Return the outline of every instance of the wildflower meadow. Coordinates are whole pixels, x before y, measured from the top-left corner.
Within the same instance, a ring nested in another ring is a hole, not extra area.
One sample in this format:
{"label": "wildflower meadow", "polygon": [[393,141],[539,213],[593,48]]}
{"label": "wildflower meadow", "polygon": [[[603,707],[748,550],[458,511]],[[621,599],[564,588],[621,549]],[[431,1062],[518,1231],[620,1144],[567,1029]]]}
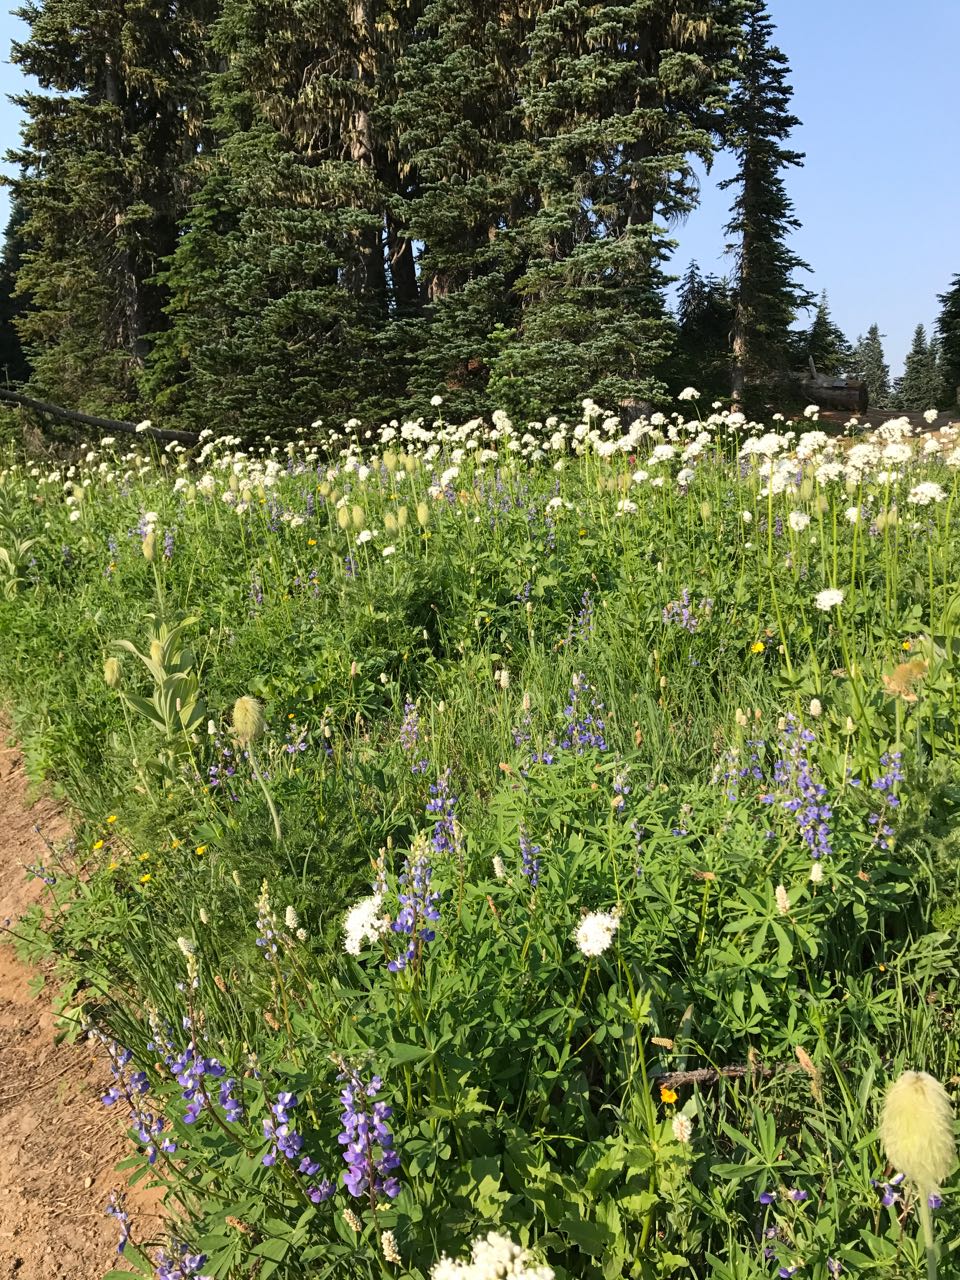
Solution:
{"label": "wildflower meadow", "polygon": [[[130,1132],[112,1201],[122,1274],[168,1277],[584,1280],[954,1275],[960,1254],[951,1097],[960,1072],[957,1036],[960,810],[959,428],[927,434],[906,420],[825,430],[815,415],[753,423],[685,390],[675,412],[622,420],[585,400],[580,421],[445,420],[444,413],[372,429],[316,423],[289,441],[256,444],[205,432],[198,447],[105,437],[68,456],[26,459],[9,446],[0,473],[0,687],[34,781],[56,789],[73,814],[74,837],[29,871],[44,884],[42,904],[9,930],[23,953],[55,962],[63,1033],[88,1040],[112,1072],[105,1098]],[[152,1239],[124,1204],[127,1177],[164,1186],[164,1236]]]}

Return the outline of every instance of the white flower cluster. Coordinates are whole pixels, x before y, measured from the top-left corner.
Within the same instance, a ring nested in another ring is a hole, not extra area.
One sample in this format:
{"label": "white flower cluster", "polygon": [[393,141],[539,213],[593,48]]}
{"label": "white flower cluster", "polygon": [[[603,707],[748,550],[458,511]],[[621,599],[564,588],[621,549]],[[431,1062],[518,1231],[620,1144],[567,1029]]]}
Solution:
{"label": "white flower cluster", "polygon": [[491,1231],[487,1235],[472,1242],[470,1261],[460,1261],[451,1259],[445,1255],[436,1262],[431,1270],[431,1280],[554,1280],[554,1270],[548,1266],[536,1263],[531,1258],[529,1252],[516,1244],[507,1236]]}
{"label": "white flower cluster", "polygon": [[592,912],[585,915],[580,922],[575,932],[576,945],[583,955],[590,958],[600,955],[608,949],[617,930],[620,922],[617,914],[602,912]]}
{"label": "white flower cluster", "polygon": [[378,892],[363,899],[354,905],[344,919],[344,950],[350,955],[359,956],[365,940],[375,941],[387,927],[389,922],[383,912],[383,894]]}

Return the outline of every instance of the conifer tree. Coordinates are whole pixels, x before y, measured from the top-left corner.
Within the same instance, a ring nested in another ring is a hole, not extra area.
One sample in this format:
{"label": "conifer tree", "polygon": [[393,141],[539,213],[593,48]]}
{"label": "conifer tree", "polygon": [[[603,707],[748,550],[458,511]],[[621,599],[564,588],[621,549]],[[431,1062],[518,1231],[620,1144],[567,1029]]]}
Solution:
{"label": "conifer tree", "polygon": [[838,376],[846,373],[851,366],[853,355],[851,345],[831,317],[826,290],[819,297],[810,328],[797,334],[795,338],[795,349],[798,362],[806,366],[811,358],[819,375]]}
{"label": "conifer tree", "polygon": [[808,306],[813,296],[794,279],[797,271],[810,269],[786,244],[790,232],[800,226],[782,176],[784,169],[802,165],[803,155],[784,144],[800,122],[789,110],[792,95],[788,59],[772,41],[774,29],[764,0],[749,0],[740,43],[735,84],[728,107],[727,143],[739,162],[736,174],[721,183],[721,189],[733,187],[737,193],[725,231],[733,239],[727,249],[735,254],[732,345],[733,361],[733,399],[740,402],[747,384],[776,384],[789,364],[790,332],[797,310]]}
{"label": "conifer tree", "polygon": [[725,397],[729,394],[731,382],[731,335],[734,313],[734,304],[729,280],[712,275],[702,276],[697,262],[691,262],[680,282],[677,299],[677,343],[671,366],[672,389],[676,392],[693,385],[707,399]]}
{"label": "conifer tree", "polygon": [[855,345],[851,362],[851,373],[865,382],[867,386],[869,409],[882,410],[890,408],[891,389],[889,367],[885,359],[882,343],[882,336],[879,331],[878,325],[874,323],[869,327],[866,336],[859,337]]}
{"label": "conifer tree", "polygon": [[418,309],[419,293],[411,242],[403,227],[406,176],[401,173],[386,120],[405,6],[374,5],[372,0],[334,0],[320,7],[279,0],[266,10],[257,0],[229,0],[212,37],[221,64],[210,89],[221,143],[214,161],[205,164],[182,239],[168,266],[170,332],[161,340],[151,365],[150,386],[159,401],[188,423],[198,423],[215,411],[224,428],[282,430],[321,416],[380,410],[396,403],[400,386],[393,383],[387,330],[400,314]]}
{"label": "conifer tree", "polygon": [[504,372],[525,379],[531,415],[571,408],[585,393],[610,408],[662,393],[662,369],[673,342],[674,325],[664,306],[664,265],[671,247],[664,224],[685,215],[697,201],[692,165],[694,156],[708,164],[714,151],[715,130],[729,78],[729,60],[738,27],[739,6],[722,0],[633,0],[627,4],[545,5],[529,38],[530,57],[521,77],[524,118],[536,194],[532,208],[513,233],[528,257],[514,288],[523,308],[516,340],[492,368],[493,386]]}
{"label": "conifer tree", "polygon": [[915,330],[913,340],[905,361],[903,374],[896,384],[894,398],[894,407],[901,412],[923,411],[936,406],[940,392],[940,379],[937,367],[937,342],[929,343],[924,326],[920,323]]}
{"label": "conifer tree", "polygon": [[949,408],[960,407],[960,273],[953,278],[946,292],[938,296],[941,307],[936,324],[939,341],[943,407]]}
{"label": "conifer tree", "polygon": [[6,228],[0,264],[0,381],[4,384],[20,384],[29,378],[30,367],[22,348],[15,321],[23,310],[23,299],[15,296],[16,280],[26,247],[22,234],[24,215],[22,207],[15,201],[12,205]]}
{"label": "conifer tree", "polygon": [[121,412],[137,399],[136,380],[148,346],[146,335],[159,326],[164,292],[151,281],[160,263],[174,247],[181,208],[181,178],[185,163],[205,144],[203,94],[206,24],[216,0],[141,0],[135,7],[120,0],[32,0],[17,12],[30,29],[25,40],[13,44],[12,59],[41,86],[14,99],[25,115],[21,147],[7,156],[21,168],[11,185],[24,213],[23,233],[30,246],[18,275],[18,292],[26,299],[18,328],[34,363],[31,385],[42,393],[78,407]]}

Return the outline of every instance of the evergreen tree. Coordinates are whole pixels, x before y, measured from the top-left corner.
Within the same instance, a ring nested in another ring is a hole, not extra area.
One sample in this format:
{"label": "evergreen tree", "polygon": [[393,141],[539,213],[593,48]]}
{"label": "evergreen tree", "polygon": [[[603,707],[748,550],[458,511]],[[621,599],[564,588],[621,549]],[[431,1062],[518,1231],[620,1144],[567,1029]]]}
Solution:
{"label": "evergreen tree", "polygon": [[850,369],[852,375],[863,380],[867,385],[869,409],[885,410],[891,407],[891,392],[889,367],[885,359],[882,343],[882,337],[877,324],[871,324],[865,337],[859,337],[853,351]]}
{"label": "evergreen tree", "polygon": [[894,407],[901,412],[922,411],[936,406],[941,389],[941,382],[937,365],[937,345],[935,340],[929,344],[924,326],[920,324],[916,327],[912,344],[905,361],[903,375],[896,383],[894,395]]}
{"label": "evergreen tree", "polygon": [[818,374],[830,376],[841,376],[850,369],[853,359],[853,352],[850,344],[840,329],[834,322],[830,313],[827,295],[824,290],[818,301],[810,328],[795,335],[795,355],[798,362],[807,365],[812,358]]}
{"label": "evergreen tree", "polygon": [[6,228],[2,254],[0,258],[0,382],[5,385],[22,383],[29,377],[30,367],[22,348],[16,325],[16,321],[23,308],[22,298],[15,297],[16,277],[21,265],[25,248],[22,232],[25,215],[20,203],[15,201],[12,206]]}
{"label": "evergreen tree", "polygon": [[679,219],[697,203],[692,158],[709,164],[730,73],[730,60],[739,24],[739,5],[722,0],[633,0],[629,3],[558,4],[545,7],[529,39],[530,59],[520,83],[537,199],[515,232],[528,257],[514,290],[523,308],[516,341],[492,368],[493,386],[505,370],[526,380],[531,414],[570,409],[586,393],[608,408],[662,394],[662,373],[674,339],[674,324],[664,304],[664,265],[672,245],[662,223]]}
{"label": "evergreen tree", "polygon": [[33,363],[32,386],[41,393],[83,408],[121,412],[137,399],[136,380],[148,347],[146,336],[160,325],[164,293],[151,279],[176,242],[184,165],[206,141],[202,124],[206,24],[216,0],[141,0],[134,6],[119,0],[32,0],[17,12],[30,29],[27,39],[13,44],[12,59],[39,82],[42,92],[27,92],[14,99],[25,115],[21,148],[7,156],[21,167],[11,185],[24,213],[23,235],[30,245],[18,274],[18,291],[27,301],[17,324]]}
{"label": "evergreen tree", "polygon": [[782,170],[802,165],[803,155],[784,144],[800,121],[789,110],[793,92],[788,80],[789,60],[772,41],[774,29],[764,0],[749,0],[740,45],[736,79],[728,110],[727,141],[738,162],[737,173],[719,185],[724,189],[735,186],[737,193],[725,232],[735,238],[727,248],[735,254],[733,340],[733,398],[740,402],[747,384],[775,384],[785,372],[789,360],[790,328],[798,309],[808,306],[813,296],[795,281],[795,272],[810,269],[786,244],[789,233],[800,226],[785,188]]}
{"label": "evergreen tree", "polygon": [[171,291],[169,333],[159,341],[150,369],[150,386],[159,402],[188,423],[199,423],[215,412],[224,428],[284,430],[322,416],[393,408],[401,386],[394,384],[387,329],[399,316],[418,309],[419,293],[411,241],[402,227],[406,183],[387,124],[396,51],[407,9],[365,0],[334,0],[322,6],[304,6],[297,0],[279,0],[266,10],[259,0],[229,0],[212,36],[221,65],[210,88],[221,144],[214,160],[202,164],[201,179],[180,242],[164,277]]}
{"label": "evergreen tree", "polygon": [[947,408],[960,407],[960,273],[953,278],[946,292],[938,296],[941,307],[936,324],[937,334],[939,339],[942,392],[941,404]]}
{"label": "evergreen tree", "polygon": [[710,400],[728,396],[731,383],[731,334],[734,316],[734,304],[730,282],[712,275],[703,277],[696,262],[691,262],[680,283],[677,302],[677,344],[671,364],[671,384],[675,393],[687,386],[693,386],[700,391],[703,397]]}

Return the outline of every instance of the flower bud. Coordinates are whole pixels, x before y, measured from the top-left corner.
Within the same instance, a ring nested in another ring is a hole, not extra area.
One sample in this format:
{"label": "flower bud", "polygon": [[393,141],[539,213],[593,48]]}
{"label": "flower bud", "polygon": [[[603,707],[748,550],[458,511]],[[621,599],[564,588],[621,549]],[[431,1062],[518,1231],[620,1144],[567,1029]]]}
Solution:
{"label": "flower bud", "polygon": [[235,702],[232,713],[232,721],[236,737],[239,743],[243,745],[248,745],[261,737],[265,730],[266,726],[261,705],[256,698],[249,696],[242,696]]}

